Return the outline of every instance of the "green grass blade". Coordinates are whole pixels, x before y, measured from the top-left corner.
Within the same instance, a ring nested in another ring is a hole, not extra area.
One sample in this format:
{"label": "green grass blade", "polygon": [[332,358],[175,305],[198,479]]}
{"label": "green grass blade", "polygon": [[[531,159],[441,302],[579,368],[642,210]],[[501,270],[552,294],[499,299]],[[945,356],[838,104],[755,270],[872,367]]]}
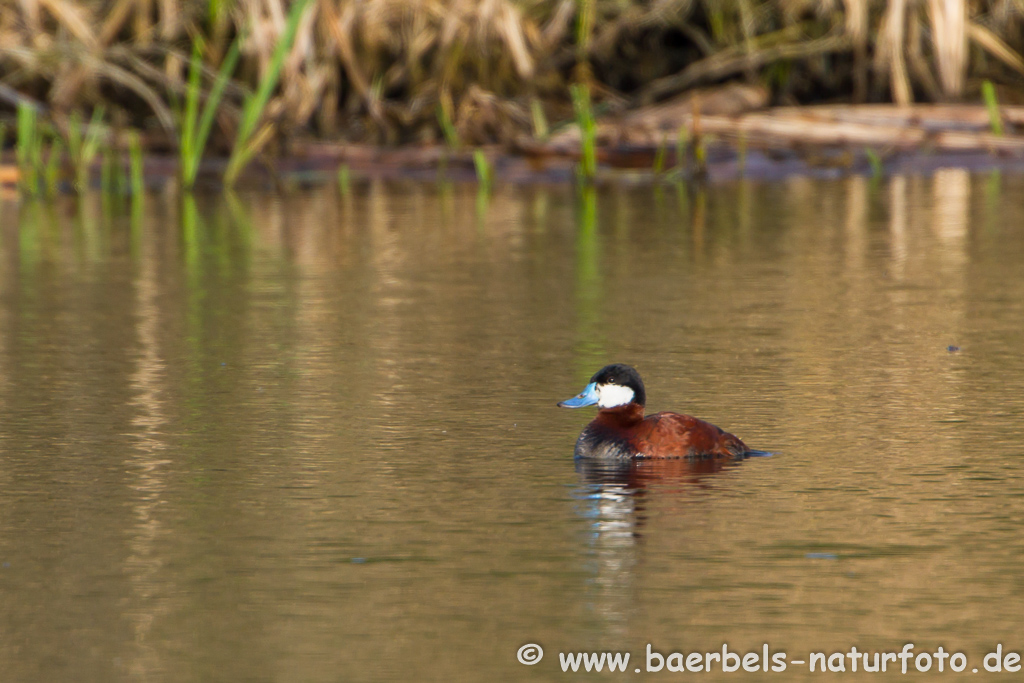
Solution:
{"label": "green grass blade", "polygon": [[991,81],[985,80],[982,84],[982,93],[989,115],[991,132],[995,135],[1002,136],[1004,133],[1000,111],[994,87]]}
{"label": "green grass blade", "polygon": [[869,164],[871,171],[871,176],[874,178],[880,178],[883,172],[883,166],[881,158],[875,150],[871,148],[865,148],[864,152]]}
{"label": "green grass blade", "polygon": [[218,72],[217,77],[211,89],[199,123],[195,145],[200,155],[204,149],[214,123],[220,102],[228,82],[237,65],[240,55],[240,46],[241,36],[238,36],[232,43]]}
{"label": "green grass blade", "polygon": [[541,141],[546,141],[549,136],[549,126],[544,111],[543,107],[539,99],[533,98],[531,101],[531,114],[535,138]]}
{"label": "green grass blade", "polygon": [[685,125],[681,125],[677,133],[676,146],[676,168],[681,175],[685,169],[687,148],[689,143],[689,131]]}
{"label": "green grass blade", "polygon": [[453,123],[447,108],[443,103],[438,103],[437,110],[437,117],[447,144],[452,150],[457,149],[460,145],[457,131]]}
{"label": "green grass blade", "polygon": [[102,121],[105,111],[103,107],[98,107],[94,110],[89,124],[84,134],[77,143],[78,149],[73,154],[76,171],[76,188],[79,193],[85,192],[89,188],[90,172],[92,162],[98,152],[102,133]]}
{"label": "green grass blade", "polygon": [[192,52],[190,62],[185,108],[182,116],[179,148],[181,169],[183,185],[187,188],[192,186],[198,163],[197,155],[195,147],[195,131],[198,117],[201,86],[203,40],[198,35],[193,41]]}
{"label": "green grass blade", "polygon": [[349,195],[351,187],[350,170],[348,164],[342,164],[339,168],[337,178],[340,191],[343,195]]}
{"label": "green grass blade", "polygon": [[575,84],[570,87],[570,91],[581,139],[581,161],[579,167],[579,177],[584,180],[592,180],[596,175],[597,166],[596,153],[596,124],[592,112],[589,88],[579,84]]}
{"label": "green grass blade", "polygon": [[483,151],[479,149],[475,149],[473,154],[473,158],[476,170],[478,180],[481,190],[489,192],[491,188],[493,176],[493,170],[491,165]]}
{"label": "green grass blade", "polygon": [[273,125],[268,123],[263,126],[257,133],[240,148],[234,149],[225,175],[225,181],[228,186],[232,185],[240,172],[271,137],[274,129]]}
{"label": "green grass blade", "polygon": [[225,181],[229,186],[233,183],[244,166],[258,150],[266,140],[256,143],[262,137],[269,137],[256,133],[257,126],[274,90],[277,86],[284,62],[293,45],[300,21],[306,9],[310,4],[310,0],[297,0],[290,11],[285,29],[273,52],[268,70],[255,93],[246,100],[235,143],[225,176]]}
{"label": "green grass blade", "polygon": [[43,174],[46,191],[48,195],[52,196],[56,195],[60,169],[60,164],[63,154],[63,144],[60,138],[56,134],[52,138],[46,165]]}
{"label": "green grass blade", "polygon": [[16,153],[23,189],[34,196],[38,190],[38,170],[36,148],[39,144],[37,139],[39,134],[36,125],[36,111],[32,106],[24,102],[19,102],[17,110],[17,149]]}
{"label": "green grass blade", "polygon": [[142,196],[145,188],[143,161],[143,156],[140,136],[138,132],[134,130],[129,133],[128,139],[130,162],[131,193],[134,199]]}
{"label": "green grass blade", "polygon": [[194,185],[202,158],[227,84],[237,65],[240,55],[241,35],[233,41],[222,63],[200,114],[198,105],[201,91],[201,40],[197,39],[194,44],[185,116],[183,122],[181,149],[182,182],[185,188],[190,188]]}

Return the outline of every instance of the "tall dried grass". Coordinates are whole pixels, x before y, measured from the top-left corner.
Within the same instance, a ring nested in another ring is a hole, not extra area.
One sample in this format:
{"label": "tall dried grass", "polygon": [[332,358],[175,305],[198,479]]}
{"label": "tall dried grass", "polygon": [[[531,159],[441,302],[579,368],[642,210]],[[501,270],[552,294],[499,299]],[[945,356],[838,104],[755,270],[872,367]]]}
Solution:
{"label": "tall dried grass", "polygon": [[[439,107],[448,113],[458,139],[469,145],[511,140],[534,129],[536,120],[567,121],[574,115],[567,86],[583,81],[600,107],[623,107],[663,99],[689,88],[737,79],[768,85],[775,101],[793,103],[833,99],[909,102],[924,100],[952,101],[977,95],[982,79],[997,83],[1002,100],[1024,99],[1024,4],[1016,0],[315,0],[301,22],[262,120],[274,136],[311,135],[391,143],[440,140]],[[208,95],[231,42],[241,35],[241,57],[224,95],[210,143],[226,151],[235,137],[243,100],[273,74],[273,50],[286,29],[291,0],[9,0],[0,3],[0,116],[11,120],[18,101],[43,104],[59,129],[65,127],[69,112],[105,105],[113,123],[146,129],[149,144],[178,145],[193,42],[203,38],[203,96]]]}

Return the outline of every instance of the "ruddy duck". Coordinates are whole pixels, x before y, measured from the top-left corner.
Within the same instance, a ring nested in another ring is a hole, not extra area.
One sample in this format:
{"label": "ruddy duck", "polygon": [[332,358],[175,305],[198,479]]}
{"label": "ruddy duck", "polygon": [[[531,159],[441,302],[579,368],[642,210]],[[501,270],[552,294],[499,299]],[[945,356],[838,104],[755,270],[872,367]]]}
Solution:
{"label": "ruddy duck", "polygon": [[642,381],[635,368],[622,364],[611,364],[598,371],[578,396],[558,403],[559,407],[576,408],[596,404],[600,407],[597,416],[581,433],[576,443],[574,455],[578,458],[657,459],[676,458],[739,458],[767,453],[750,449],[737,437],[709,423],[690,416],[669,412],[661,412],[644,418],[644,409],[646,398]]}

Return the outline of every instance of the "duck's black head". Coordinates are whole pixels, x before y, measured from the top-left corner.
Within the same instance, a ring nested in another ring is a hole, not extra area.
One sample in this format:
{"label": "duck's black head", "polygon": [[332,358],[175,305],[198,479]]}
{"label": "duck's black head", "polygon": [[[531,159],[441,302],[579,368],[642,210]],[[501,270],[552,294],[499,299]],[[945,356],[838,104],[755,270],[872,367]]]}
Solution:
{"label": "duck's black head", "polygon": [[561,407],[576,408],[596,404],[603,408],[611,408],[634,403],[644,407],[646,399],[644,387],[641,379],[635,368],[622,364],[613,364],[604,367],[591,378],[590,382],[578,396],[559,403]]}
{"label": "duck's black head", "polygon": [[[591,379],[591,383],[595,384],[599,394],[610,393],[611,396],[615,396],[616,388],[619,387],[632,390],[633,394],[630,400],[624,400],[619,404],[633,402],[644,407],[646,400],[645,389],[640,375],[633,367],[623,364],[612,364],[606,366],[597,372]],[[625,392],[619,390],[617,394],[626,397]]]}

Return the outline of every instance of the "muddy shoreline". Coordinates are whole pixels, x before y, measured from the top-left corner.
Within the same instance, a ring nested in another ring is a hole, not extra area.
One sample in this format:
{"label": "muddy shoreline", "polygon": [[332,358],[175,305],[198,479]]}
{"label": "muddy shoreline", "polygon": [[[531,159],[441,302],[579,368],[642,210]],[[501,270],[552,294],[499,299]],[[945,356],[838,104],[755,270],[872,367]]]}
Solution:
{"label": "muddy shoreline", "polygon": [[[851,175],[929,174],[940,168],[957,167],[974,172],[991,170],[1024,171],[1024,107],[1000,107],[1001,134],[992,133],[992,112],[979,105],[920,105],[908,107],[885,105],[837,105],[757,109],[729,115],[705,115],[690,102],[655,106],[598,119],[595,142],[598,167],[595,183],[647,184],[678,181],[725,182],[742,178],[769,180],[792,176],[830,178]],[[477,182],[474,154],[478,149],[488,158],[495,182],[518,184],[570,183],[578,181],[576,169],[584,149],[577,125],[569,125],[544,142],[525,139],[509,145],[453,149],[443,145],[394,147],[309,141],[291,143],[285,156],[250,169],[248,181],[268,180],[275,174],[284,179],[332,180],[343,167],[348,177],[434,181]],[[210,161],[204,174],[214,181],[223,162]]]}
{"label": "muddy shoreline", "polygon": [[[598,167],[592,182],[600,184],[653,184],[669,182],[726,182],[738,179],[773,180],[793,176],[832,178],[853,175],[927,174],[941,168],[958,167],[974,172],[996,170],[1024,173],[1024,107],[1001,107],[1002,134],[992,133],[991,112],[979,105],[922,105],[907,107],[880,105],[769,108],[732,115],[704,115],[698,110],[663,105],[597,120],[595,144]],[[240,186],[276,187],[376,179],[391,180],[479,182],[476,154],[482,153],[489,163],[492,182],[518,184],[566,184],[580,181],[577,170],[584,146],[576,126],[571,124],[541,143],[528,138],[509,145],[452,148],[441,144],[391,147],[312,140],[291,141],[274,155],[266,154],[252,162],[240,179]],[[143,160],[147,187],[157,187],[178,182],[178,156],[152,153]],[[226,158],[210,157],[202,162],[197,185],[207,189],[221,188]],[[20,177],[14,154],[7,154],[0,166],[0,184],[16,185]],[[98,183],[101,171],[97,164],[91,177]]]}

